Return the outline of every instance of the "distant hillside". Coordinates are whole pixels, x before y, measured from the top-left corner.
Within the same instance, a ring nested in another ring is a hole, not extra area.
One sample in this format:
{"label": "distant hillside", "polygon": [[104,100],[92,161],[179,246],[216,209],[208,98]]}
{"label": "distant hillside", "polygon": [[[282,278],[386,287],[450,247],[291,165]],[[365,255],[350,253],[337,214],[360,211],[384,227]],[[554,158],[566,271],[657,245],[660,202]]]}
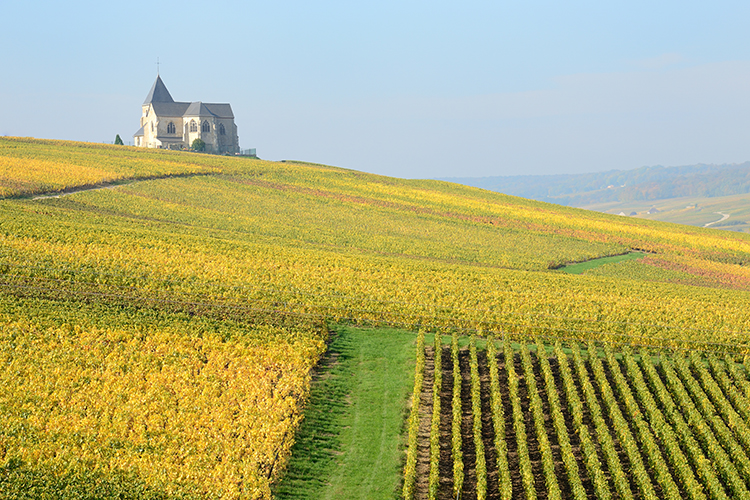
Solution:
{"label": "distant hillside", "polygon": [[651,166],[627,171],[613,170],[605,172],[580,174],[504,176],[473,178],[443,178],[443,180],[537,200],[578,207],[603,203],[657,200],[691,196],[704,197],[715,197],[750,193],[750,161],[740,164],[708,165],[703,164],[675,167]]}

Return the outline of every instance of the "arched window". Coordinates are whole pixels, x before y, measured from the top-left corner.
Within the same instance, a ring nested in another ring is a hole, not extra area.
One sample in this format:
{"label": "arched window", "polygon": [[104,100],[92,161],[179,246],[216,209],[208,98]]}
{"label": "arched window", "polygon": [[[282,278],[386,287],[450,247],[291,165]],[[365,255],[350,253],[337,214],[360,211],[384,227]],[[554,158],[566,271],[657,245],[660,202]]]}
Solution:
{"label": "arched window", "polygon": [[201,128],[201,132],[210,132],[210,126],[208,122],[209,121],[203,121]]}
{"label": "arched window", "polygon": [[167,133],[170,134],[174,134],[176,130],[176,128],[173,122],[169,122],[169,123],[167,126]]}
{"label": "arched window", "polygon": [[224,124],[220,124],[219,127],[219,134],[221,135],[225,135],[226,133]]}
{"label": "arched window", "polygon": [[190,125],[190,132],[197,132],[198,130],[195,120],[191,120]]}

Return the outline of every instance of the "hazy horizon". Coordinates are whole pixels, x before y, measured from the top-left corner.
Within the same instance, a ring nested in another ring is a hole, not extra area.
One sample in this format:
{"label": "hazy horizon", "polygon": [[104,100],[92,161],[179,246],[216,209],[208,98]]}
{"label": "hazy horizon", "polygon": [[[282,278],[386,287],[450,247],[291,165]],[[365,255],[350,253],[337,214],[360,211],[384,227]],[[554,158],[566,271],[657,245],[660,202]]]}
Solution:
{"label": "hazy horizon", "polygon": [[205,3],[189,2],[176,6],[137,1],[124,6],[108,3],[13,3],[6,6],[0,39],[7,48],[0,85],[0,134],[111,143],[118,133],[127,144],[138,127],[141,104],[156,78],[158,56],[161,77],[176,101],[230,102],[237,120],[241,148],[257,148],[260,157],[273,160],[297,159],[406,178],[478,177],[535,174],[582,173],[635,169],[643,166],[741,163],[750,160],[750,92],[750,46],[745,26],[750,4],[725,1],[709,5],[678,2],[607,5],[596,2],[504,4],[472,0],[468,2],[383,2],[369,6],[334,1],[257,3],[231,2],[208,8]]}

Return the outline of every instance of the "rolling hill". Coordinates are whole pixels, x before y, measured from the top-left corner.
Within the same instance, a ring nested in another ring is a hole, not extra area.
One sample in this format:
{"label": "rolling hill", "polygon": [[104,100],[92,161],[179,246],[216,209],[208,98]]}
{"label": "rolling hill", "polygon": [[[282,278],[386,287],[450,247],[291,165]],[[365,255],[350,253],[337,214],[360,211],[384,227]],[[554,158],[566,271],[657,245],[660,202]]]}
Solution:
{"label": "rolling hill", "polygon": [[[110,497],[131,492],[139,498],[271,498],[271,485],[281,478],[310,392],[311,371],[325,351],[331,325],[389,326],[407,330],[519,341],[562,341],[620,348],[684,349],[744,356],[750,346],[750,235],[622,217],[530,200],[441,181],[395,179],[329,166],[20,138],[0,138],[0,420],[0,488],[85,489],[94,485]],[[641,250],[644,258],[602,265],[581,275],[566,274],[562,265]]]}
{"label": "rolling hill", "polygon": [[626,171],[616,170],[592,173],[573,174],[502,176],[475,178],[446,178],[445,180],[528,198],[570,206],[578,206],[612,202],[635,202],[686,197],[715,197],[750,193],[750,162],[739,164],[710,165],[702,164],[676,167],[648,166]]}
{"label": "rolling hill", "polygon": [[679,167],[647,167],[626,171],[619,170],[595,173],[563,175],[537,175],[473,178],[450,178],[445,180],[532,199],[604,212],[683,224],[746,232],[750,229],[748,213],[750,200],[750,162],[741,164],[721,165],[708,165],[702,164]]}

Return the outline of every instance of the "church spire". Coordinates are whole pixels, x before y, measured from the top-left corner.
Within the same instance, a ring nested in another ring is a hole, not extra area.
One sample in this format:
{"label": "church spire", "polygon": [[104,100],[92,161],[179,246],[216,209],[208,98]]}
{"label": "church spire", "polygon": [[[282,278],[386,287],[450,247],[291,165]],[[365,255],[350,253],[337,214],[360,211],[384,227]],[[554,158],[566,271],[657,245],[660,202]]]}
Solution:
{"label": "church spire", "polygon": [[148,104],[154,102],[175,102],[163,82],[161,78],[157,74],[157,78],[152,87],[146,99],[143,104]]}

